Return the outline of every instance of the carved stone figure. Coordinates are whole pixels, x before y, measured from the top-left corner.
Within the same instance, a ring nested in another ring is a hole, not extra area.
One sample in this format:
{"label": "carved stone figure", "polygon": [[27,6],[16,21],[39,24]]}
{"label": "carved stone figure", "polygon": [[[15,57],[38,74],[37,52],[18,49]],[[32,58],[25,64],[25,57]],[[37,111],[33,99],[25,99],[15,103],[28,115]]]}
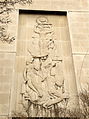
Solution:
{"label": "carved stone figure", "polygon": [[[34,49],[28,49],[29,55],[31,55],[32,59],[31,61],[27,61],[26,64],[26,66],[24,72],[24,82],[22,88],[23,91],[22,92],[23,95],[26,100],[30,101],[35,104],[41,105],[46,108],[47,108],[53,105],[54,104],[59,103],[68,97],[65,93],[64,84],[64,80],[62,68],[62,59],[58,59],[60,58],[54,54],[55,50],[56,49],[54,40],[53,36],[54,32],[53,31],[52,24],[49,24],[48,19],[45,17],[38,17],[36,21],[36,25],[37,24],[34,31],[36,35],[36,37],[34,37],[32,42],[38,42],[35,47],[39,48],[38,49],[37,52],[33,52]],[[38,41],[35,41],[36,39]],[[34,46],[35,43],[33,43]],[[34,39],[35,38],[35,40]]]}
{"label": "carved stone figure", "polygon": [[50,24],[48,23],[48,19],[45,17],[38,17],[36,20],[36,26],[34,28],[34,36],[31,38],[33,38],[32,45],[34,49],[35,47],[36,51],[35,53],[34,50],[30,49],[32,53],[34,56],[39,56],[37,57],[41,56],[45,56],[49,54],[49,50],[51,47],[51,50],[54,46],[53,36],[54,32],[53,31],[52,24]]}

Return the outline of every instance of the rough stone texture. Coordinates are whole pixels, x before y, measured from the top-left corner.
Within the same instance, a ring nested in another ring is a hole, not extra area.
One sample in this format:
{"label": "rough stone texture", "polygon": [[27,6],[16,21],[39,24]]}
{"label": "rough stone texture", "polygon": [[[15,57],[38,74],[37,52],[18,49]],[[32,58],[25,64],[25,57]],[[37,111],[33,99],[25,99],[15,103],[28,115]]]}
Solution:
{"label": "rough stone texture", "polygon": [[[75,85],[77,83],[78,92],[83,88],[88,89],[89,79],[89,49],[88,51],[89,45],[89,0],[38,0],[33,0],[33,2],[30,6],[26,5],[27,6],[16,5],[17,10],[11,13],[11,16],[12,22],[9,26],[7,31],[11,33],[11,35],[16,37],[16,40],[10,44],[6,43],[2,43],[0,40],[0,115],[2,116],[11,115],[11,112],[17,108],[17,104],[20,99],[21,85],[18,85],[21,83],[21,79],[23,79],[22,73],[24,69],[26,60],[27,60],[26,56],[28,55],[26,51],[26,49],[29,45],[30,41],[28,41],[29,38],[30,40],[32,36],[27,34],[32,34],[33,24],[35,24],[34,20],[36,15],[32,16],[30,21],[28,22],[28,19],[27,22],[25,18],[25,14],[23,18],[22,23],[20,22],[19,15],[19,9],[31,10],[35,10],[56,11],[66,11],[67,13],[67,17],[69,30],[63,27],[67,24],[64,23],[65,19],[56,19],[56,14],[54,19],[51,18],[53,24],[54,22],[56,28],[54,28],[55,34],[60,40],[61,38],[62,48],[62,54],[64,58],[65,62],[63,66],[64,68],[64,76],[68,78],[69,82],[69,84],[73,84],[73,83],[71,79],[72,77]],[[71,95],[72,101],[73,100],[76,94],[72,95],[73,92],[77,92],[76,86],[74,85],[70,85],[69,87]],[[20,26],[18,30],[18,24],[22,24],[23,26]],[[74,90],[71,90],[72,87],[75,87]],[[22,28],[26,25],[26,29]],[[30,27],[27,26],[30,22]],[[75,73],[76,75],[76,82],[75,79]],[[74,63],[74,69],[73,66],[73,61]],[[57,29],[60,25],[60,30],[59,28]],[[4,118],[5,117],[0,117],[0,118]],[[70,75],[68,75],[69,73],[70,71]],[[73,55],[73,60],[72,58]],[[17,73],[18,75],[15,74]]]}

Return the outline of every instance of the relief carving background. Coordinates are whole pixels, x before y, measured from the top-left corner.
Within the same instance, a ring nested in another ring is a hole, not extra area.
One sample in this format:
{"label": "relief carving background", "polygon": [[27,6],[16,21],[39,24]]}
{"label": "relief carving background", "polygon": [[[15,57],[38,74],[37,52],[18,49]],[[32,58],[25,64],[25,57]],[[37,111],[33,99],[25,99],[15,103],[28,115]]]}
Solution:
{"label": "relief carving background", "polygon": [[[55,42],[54,33],[52,28],[52,24],[49,24],[48,20],[46,17],[42,16],[36,19],[36,24],[37,24],[34,29],[34,36],[32,42],[31,48],[29,49],[28,50],[30,57],[32,57],[32,59],[31,60],[26,62],[26,67],[24,73],[24,83],[22,89],[23,90],[22,93],[25,99],[26,99],[31,102],[36,104],[41,105],[46,108],[56,103],[63,101],[63,99],[65,99],[69,97],[65,95],[64,86],[63,68],[62,63],[62,58],[58,57],[57,52],[57,50],[55,46]],[[24,89],[25,88],[27,89]]]}
{"label": "relief carving background", "polygon": [[[17,92],[16,93],[17,97],[16,98],[16,108],[18,111],[23,110],[25,110],[22,112],[26,112],[26,108],[30,110],[28,112],[29,116],[46,116],[44,117],[53,116],[59,116],[59,111],[55,114],[55,110],[61,108],[67,108],[68,101],[69,99],[72,105],[73,105],[71,100],[75,100],[73,101],[76,102],[77,91],[75,84],[75,79],[72,79],[74,74],[73,73],[73,66],[72,61],[71,48],[69,36],[66,16],[44,15],[43,15],[42,15],[20,14],[19,29],[19,34],[17,46],[16,67],[16,77],[17,81],[16,81],[18,85],[16,87]],[[76,95],[72,96],[70,96],[74,93],[75,94],[76,92]],[[73,90],[71,88],[72,86]]]}

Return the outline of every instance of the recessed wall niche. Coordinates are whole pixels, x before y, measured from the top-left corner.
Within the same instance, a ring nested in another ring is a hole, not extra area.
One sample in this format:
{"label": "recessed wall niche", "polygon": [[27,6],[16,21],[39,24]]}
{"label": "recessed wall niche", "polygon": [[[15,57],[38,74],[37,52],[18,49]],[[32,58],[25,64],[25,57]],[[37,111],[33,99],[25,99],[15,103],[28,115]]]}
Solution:
{"label": "recessed wall niche", "polygon": [[78,104],[77,88],[76,84],[75,73],[74,69],[73,62],[69,32],[68,25],[67,16],[66,12],[42,11],[34,11],[20,10],[19,19],[18,37],[17,44],[16,64],[15,77],[15,85],[16,85],[14,89],[15,91],[15,95],[16,95],[14,99],[15,100],[15,104],[14,108],[16,112],[20,112],[23,116],[24,115],[31,117],[61,117],[60,113],[60,109],[63,108],[74,108],[79,105]]}

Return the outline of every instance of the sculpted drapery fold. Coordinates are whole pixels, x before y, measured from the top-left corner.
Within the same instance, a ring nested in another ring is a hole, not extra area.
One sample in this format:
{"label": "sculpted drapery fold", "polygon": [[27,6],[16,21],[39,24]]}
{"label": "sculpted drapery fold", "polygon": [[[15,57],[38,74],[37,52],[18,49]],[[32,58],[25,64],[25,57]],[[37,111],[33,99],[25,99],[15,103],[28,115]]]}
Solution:
{"label": "sculpted drapery fold", "polygon": [[63,74],[62,63],[63,65],[63,59],[59,57],[58,53],[56,52],[55,39],[54,34],[53,25],[48,22],[50,21],[46,18],[48,17],[41,16],[36,19],[36,24],[34,27],[34,35],[32,38],[32,44],[30,48],[28,50],[27,48],[30,58],[30,60],[26,61],[26,64],[25,69],[23,74],[24,78],[24,81],[22,85],[22,91],[21,93],[24,99],[25,100],[29,101],[34,104],[40,105],[45,108],[49,108],[54,104],[59,104],[69,98],[67,94],[65,93],[65,89],[64,85],[65,81]]}

